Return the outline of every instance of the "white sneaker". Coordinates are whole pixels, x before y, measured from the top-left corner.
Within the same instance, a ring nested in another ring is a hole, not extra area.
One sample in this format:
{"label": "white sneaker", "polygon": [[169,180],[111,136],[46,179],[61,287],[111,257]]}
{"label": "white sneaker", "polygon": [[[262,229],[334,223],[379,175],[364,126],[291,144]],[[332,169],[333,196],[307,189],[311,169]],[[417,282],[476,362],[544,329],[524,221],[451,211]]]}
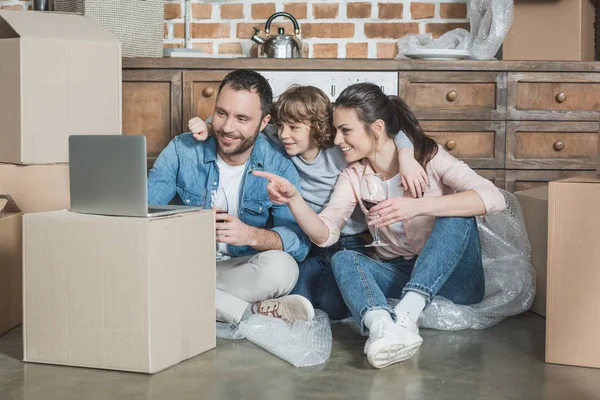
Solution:
{"label": "white sneaker", "polygon": [[315,315],[314,309],[310,301],[306,298],[300,295],[288,295],[280,298],[258,301],[252,304],[251,309],[252,314],[259,314],[271,317],[282,319],[290,325],[299,320],[304,320],[309,321],[313,319]]}
{"label": "white sneaker", "polygon": [[369,339],[365,346],[365,353],[370,364],[376,368],[382,368],[395,363],[409,359],[416,353],[423,341],[419,334],[418,326],[404,313],[397,314],[397,321],[395,324],[386,318],[379,318],[374,321],[371,327]]}

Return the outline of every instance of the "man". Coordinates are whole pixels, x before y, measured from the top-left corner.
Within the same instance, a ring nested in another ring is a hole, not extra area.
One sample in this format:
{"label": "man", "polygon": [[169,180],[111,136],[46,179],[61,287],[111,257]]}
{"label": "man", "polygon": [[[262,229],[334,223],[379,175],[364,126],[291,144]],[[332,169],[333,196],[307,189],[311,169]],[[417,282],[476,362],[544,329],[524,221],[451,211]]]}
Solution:
{"label": "man", "polygon": [[217,189],[222,186],[227,196],[230,211],[217,214],[216,234],[219,243],[225,244],[221,250],[232,256],[230,260],[217,262],[217,293],[216,298],[217,320],[237,324],[255,312],[283,319],[289,323],[299,320],[311,320],[315,312],[309,301],[301,296],[286,296],[295,286],[298,276],[298,261],[302,261],[308,253],[310,241],[300,228],[286,205],[276,205],[269,201],[266,189],[267,181],[252,175],[253,170],[268,171],[284,177],[300,189],[299,175],[289,159],[259,133],[271,119],[269,114],[272,101],[272,91],[266,79],[255,71],[239,69],[229,73],[220,85],[212,120],[213,135],[204,142],[197,142],[188,132],[173,139],[160,155],[149,174],[148,185],[148,201],[152,204],[167,204],[176,196],[186,205],[197,206],[202,204],[201,194],[205,188]]}

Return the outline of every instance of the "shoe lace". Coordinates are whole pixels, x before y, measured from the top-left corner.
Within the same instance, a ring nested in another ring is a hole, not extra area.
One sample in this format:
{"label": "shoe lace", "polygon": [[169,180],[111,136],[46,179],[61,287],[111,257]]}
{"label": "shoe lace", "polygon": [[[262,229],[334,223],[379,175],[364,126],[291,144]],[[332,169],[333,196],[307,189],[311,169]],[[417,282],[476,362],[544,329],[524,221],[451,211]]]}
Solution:
{"label": "shoe lace", "polygon": [[259,300],[256,304],[256,313],[263,315],[268,316],[275,318],[283,319],[285,320],[281,314],[279,312],[280,307],[280,303],[276,302],[275,304],[271,305],[264,306],[262,302]]}

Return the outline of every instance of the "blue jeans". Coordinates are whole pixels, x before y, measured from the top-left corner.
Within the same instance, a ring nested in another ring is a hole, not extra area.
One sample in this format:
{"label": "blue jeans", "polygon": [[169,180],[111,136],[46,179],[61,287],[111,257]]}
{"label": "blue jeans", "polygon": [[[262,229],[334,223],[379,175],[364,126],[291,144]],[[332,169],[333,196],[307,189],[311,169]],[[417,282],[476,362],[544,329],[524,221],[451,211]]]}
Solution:
{"label": "blue jeans", "polygon": [[363,323],[364,314],[369,310],[382,309],[388,311],[396,321],[395,311],[387,302],[386,298],[400,298],[409,290],[417,292],[426,296],[428,305],[435,295],[443,296],[456,304],[468,305],[481,302],[484,296],[485,284],[481,253],[481,247],[475,218],[449,217],[438,217],[435,221],[432,231],[424,247],[418,257],[408,260],[402,257],[386,261],[378,261],[358,252],[346,250],[338,252],[331,259],[334,275],[346,304],[364,335],[368,333]]}
{"label": "blue jeans", "polygon": [[304,296],[312,303],[314,307],[322,310],[327,313],[332,320],[339,320],[350,316],[350,312],[346,305],[335,280],[331,264],[331,257],[338,252],[342,250],[354,250],[361,254],[366,254],[365,249],[365,241],[362,236],[358,235],[341,237],[337,243],[327,248],[321,248],[313,244],[308,256],[304,261],[299,263],[299,277],[295,287],[290,294],[298,294]]}

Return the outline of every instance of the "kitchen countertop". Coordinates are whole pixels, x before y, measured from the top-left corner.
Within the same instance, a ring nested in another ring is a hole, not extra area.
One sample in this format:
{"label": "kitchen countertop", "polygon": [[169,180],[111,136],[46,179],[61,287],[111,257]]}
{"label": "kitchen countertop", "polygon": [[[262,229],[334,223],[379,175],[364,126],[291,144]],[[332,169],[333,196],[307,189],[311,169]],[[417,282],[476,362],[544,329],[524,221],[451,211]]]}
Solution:
{"label": "kitchen countertop", "polygon": [[600,72],[600,62],[531,61],[484,61],[470,60],[448,61],[384,59],[283,59],[251,58],[242,57],[234,58],[123,58],[123,69],[178,69],[229,70],[239,68],[246,68],[260,70],[361,70],[400,71],[409,70],[432,71],[517,71],[540,72]]}

